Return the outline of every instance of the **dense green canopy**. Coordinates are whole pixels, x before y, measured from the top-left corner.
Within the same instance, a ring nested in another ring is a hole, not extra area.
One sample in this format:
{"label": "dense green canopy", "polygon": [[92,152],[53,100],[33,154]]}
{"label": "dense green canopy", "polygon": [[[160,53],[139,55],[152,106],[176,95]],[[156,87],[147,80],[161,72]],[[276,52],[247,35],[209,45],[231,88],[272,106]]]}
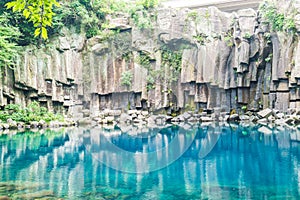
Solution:
{"label": "dense green canopy", "polygon": [[[31,44],[40,44],[56,34],[59,34],[62,27],[73,28],[79,33],[84,34],[88,39],[98,34],[104,38],[110,37],[114,33],[109,26],[109,20],[107,20],[107,16],[113,17],[119,13],[128,13],[132,20],[138,27],[145,28],[149,28],[151,24],[151,20],[147,20],[148,15],[147,11],[154,8],[157,4],[159,0],[139,0],[134,3],[129,3],[122,0],[71,0],[67,1],[51,0],[0,0],[0,67],[5,66],[14,66],[15,57],[18,53],[18,46],[25,46]],[[141,11],[142,15],[136,15],[137,11]]]}

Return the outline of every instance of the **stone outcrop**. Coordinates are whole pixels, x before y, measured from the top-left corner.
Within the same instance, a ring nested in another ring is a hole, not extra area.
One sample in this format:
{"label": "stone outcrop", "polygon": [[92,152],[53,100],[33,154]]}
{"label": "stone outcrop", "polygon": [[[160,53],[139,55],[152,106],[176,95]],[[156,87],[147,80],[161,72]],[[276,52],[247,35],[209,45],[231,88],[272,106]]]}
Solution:
{"label": "stone outcrop", "polygon": [[[46,46],[39,48],[30,46],[24,47],[24,53],[17,59],[17,65],[14,70],[7,68],[2,70],[2,74],[0,86],[0,106],[12,103],[17,103],[25,105],[34,100],[38,101],[51,110],[58,111],[68,114],[75,118],[83,118],[89,115],[97,118],[104,109],[117,110],[146,110],[156,112],[166,111],[166,114],[177,113],[183,110],[204,111],[210,112],[217,108],[222,112],[241,109],[246,106],[247,110],[257,111],[263,108],[268,108],[285,111],[289,108],[295,108],[300,107],[300,49],[299,36],[286,33],[270,31],[270,27],[264,23],[256,11],[251,8],[228,14],[213,7],[194,10],[164,8],[158,9],[156,18],[151,29],[143,29],[133,26],[125,19],[119,20],[115,19],[120,32],[109,39],[105,39],[97,36],[87,40],[81,35],[75,33],[71,30],[64,29],[60,35],[53,39]],[[122,76],[126,71],[132,74],[131,85],[121,85]],[[100,118],[105,121],[113,118]],[[173,64],[179,60],[179,66]],[[146,63],[141,61],[145,57]]]}

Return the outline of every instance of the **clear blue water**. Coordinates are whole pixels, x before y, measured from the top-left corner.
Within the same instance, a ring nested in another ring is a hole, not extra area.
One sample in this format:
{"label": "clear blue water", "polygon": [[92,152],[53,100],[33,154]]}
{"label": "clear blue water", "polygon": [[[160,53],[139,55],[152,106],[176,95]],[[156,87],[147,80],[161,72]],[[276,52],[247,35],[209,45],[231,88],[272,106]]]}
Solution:
{"label": "clear blue water", "polygon": [[[260,126],[227,125],[201,125],[148,129],[139,129],[132,127],[125,129],[77,128],[68,130],[14,133],[0,135],[0,196],[8,196],[17,199],[46,197],[46,199],[159,199],[172,199],[300,199],[300,141],[300,130],[294,129],[272,128],[272,134],[265,134],[258,131]],[[126,153],[130,155],[141,155],[145,152],[155,156],[133,161]],[[138,173],[131,173],[123,172],[139,168],[139,166],[149,169]],[[109,143],[119,148],[119,152],[112,148]],[[185,143],[188,148],[184,149]]]}

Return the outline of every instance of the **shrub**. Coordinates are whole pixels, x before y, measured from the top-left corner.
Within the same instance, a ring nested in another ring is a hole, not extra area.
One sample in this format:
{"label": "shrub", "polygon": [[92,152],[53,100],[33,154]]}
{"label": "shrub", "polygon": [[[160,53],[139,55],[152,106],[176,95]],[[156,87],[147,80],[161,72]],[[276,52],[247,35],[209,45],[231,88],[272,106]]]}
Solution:
{"label": "shrub", "polygon": [[132,85],[133,74],[129,71],[126,71],[122,73],[121,78],[121,85],[129,87]]}
{"label": "shrub", "polygon": [[285,31],[294,33],[296,32],[296,28],[294,19],[291,17],[286,18],[284,14],[279,12],[275,5],[273,3],[266,1],[260,5],[259,10],[261,14],[261,15],[266,21],[266,22],[270,24],[273,31]]}
{"label": "shrub", "polygon": [[48,111],[45,107],[41,107],[38,102],[35,101],[31,103],[26,107],[21,109],[21,106],[17,104],[10,104],[6,106],[5,106],[4,110],[0,110],[0,119],[3,121],[7,121],[9,118],[17,122],[23,122],[28,124],[29,122],[36,121],[45,120],[43,121],[49,122],[55,120],[63,121],[64,119],[62,115],[56,114],[53,113]]}

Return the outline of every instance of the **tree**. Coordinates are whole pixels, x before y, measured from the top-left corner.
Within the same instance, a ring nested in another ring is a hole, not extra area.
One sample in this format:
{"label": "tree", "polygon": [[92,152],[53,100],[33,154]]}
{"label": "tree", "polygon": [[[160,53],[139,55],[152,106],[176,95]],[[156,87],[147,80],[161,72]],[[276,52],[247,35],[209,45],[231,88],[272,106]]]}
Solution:
{"label": "tree", "polygon": [[13,0],[15,1],[8,2],[6,5],[7,9],[12,9],[13,12],[18,12],[22,13],[23,16],[31,22],[32,22],[35,28],[34,34],[36,38],[37,37],[40,36],[41,38],[46,39],[48,38],[47,27],[52,26],[52,22],[54,14],[53,12],[53,8],[54,6],[58,7],[61,5],[55,0]]}
{"label": "tree", "polygon": [[9,25],[8,24],[8,20],[6,15],[2,14],[1,16],[0,14],[0,67],[8,66],[10,67],[14,66],[15,62],[15,57],[17,56],[18,52],[18,47],[16,43],[15,43],[17,39],[20,35],[20,33],[18,29]]}

